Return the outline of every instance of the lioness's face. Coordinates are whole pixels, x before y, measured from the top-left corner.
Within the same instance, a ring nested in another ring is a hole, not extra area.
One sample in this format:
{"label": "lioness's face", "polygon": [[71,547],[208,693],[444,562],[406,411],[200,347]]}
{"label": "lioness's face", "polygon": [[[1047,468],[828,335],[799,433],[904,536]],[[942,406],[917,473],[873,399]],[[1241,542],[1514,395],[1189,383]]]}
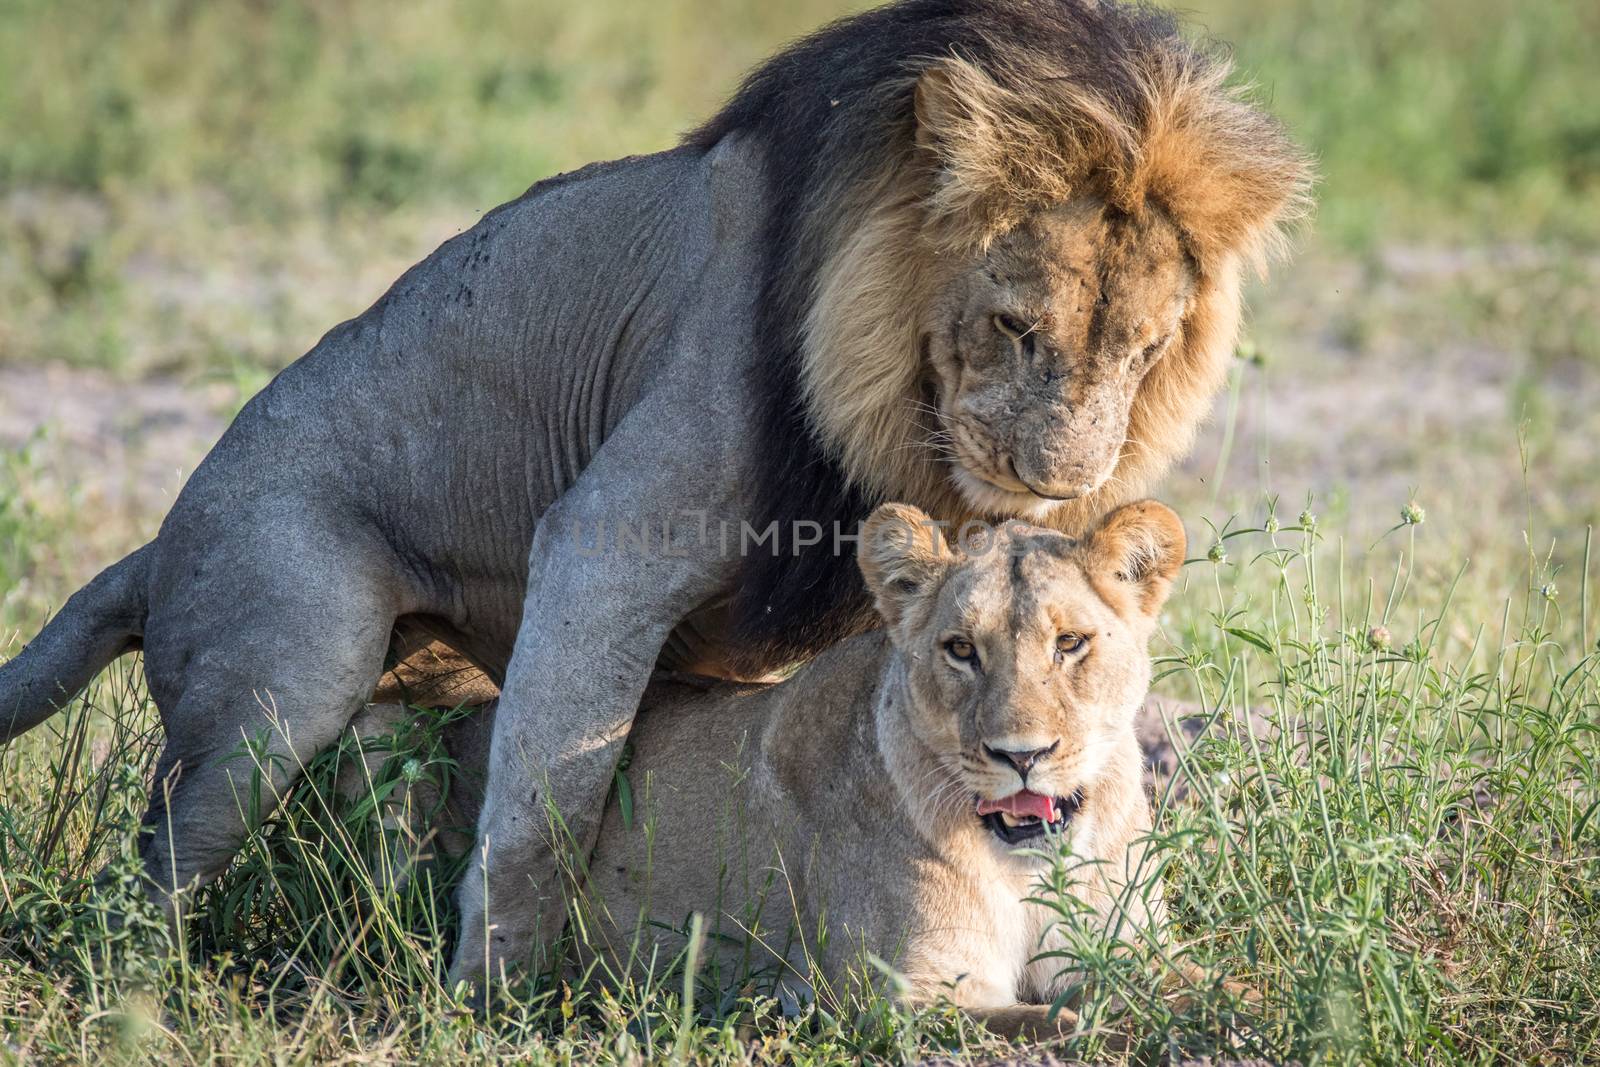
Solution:
{"label": "lioness's face", "polygon": [[1131,733],[1133,720],[1150,684],[1148,637],[1185,553],[1182,524],[1169,508],[1149,500],[1119,508],[1083,541],[1015,522],[997,531],[988,550],[962,555],[928,537],[908,534],[926,515],[897,504],[878,509],[864,531],[860,563],[905,663],[911,698],[904,712],[917,743],[949,772],[972,803],[971,812],[1006,848],[1027,845],[1053,828],[1093,835],[1096,791],[1107,784],[1107,775],[1130,771],[1110,758]]}
{"label": "lioness's face", "polygon": [[1111,477],[1123,453],[1133,400],[1150,369],[1176,345],[1196,287],[1196,272],[1173,224],[1155,207],[1132,218],[1093,198],[1085,198],[1035,214],[991,244],[986,254],[960,266],[933,306],[922,336],[929,367],[925,399],[935,411],[951,478],[980,513],[1042,517],[1060,502],[1092,493]]}

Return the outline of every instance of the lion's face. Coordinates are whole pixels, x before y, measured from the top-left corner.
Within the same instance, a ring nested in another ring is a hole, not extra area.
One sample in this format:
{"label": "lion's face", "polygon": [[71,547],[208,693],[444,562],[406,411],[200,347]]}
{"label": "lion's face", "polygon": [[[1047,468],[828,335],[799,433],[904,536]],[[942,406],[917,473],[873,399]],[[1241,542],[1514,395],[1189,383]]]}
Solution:
{"label": "lion's face", "polygon": [[925,390],[953,482],[979,513],[1042,517],[1062,501],[1089,495],[1111,478],[1126,446],[1130,411],[1145,374],[1177,343],[1198,277],[1174,224],[1154,206],[1134,218],[1087,197],[1031,215],[958,270],[933,303],[922,336],[929,369]]}
{"label": "lion's face", "polygon": [[1127,739],[1151,679],[1147,641],[1184,553],[1184,532],[1176,514],[1161,504],[1146,501],[1117,509],[1084,541],[1014,522],[994,533],[987,550],[959,556],[930,536],[909,536],[928,517],[902,505],[880,507],[863,531],[861,566],[901,654],[910,696],[904,715],[915,741],[950,777],[944,789],[971,798],[971,817],[980,820],[1006,849],[1035,843],[1050,828],[1069,829],[1080,844],[1094,839],[1097,791],[1111,787],[1107,776],[1139,773],[1113,757]]}

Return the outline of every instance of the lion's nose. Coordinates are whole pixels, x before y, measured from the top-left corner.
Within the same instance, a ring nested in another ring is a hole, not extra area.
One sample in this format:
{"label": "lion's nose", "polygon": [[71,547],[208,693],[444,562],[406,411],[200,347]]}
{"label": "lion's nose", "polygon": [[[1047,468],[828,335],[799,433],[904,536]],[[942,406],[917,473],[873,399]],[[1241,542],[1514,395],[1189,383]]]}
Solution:
{"label": "lion's nose", "polygon": [[1023,750],[1014,750],[996,749],[984,743],[983,748],[987,756],[997,762],[1011,767],[1016,770],[1025,785],[1029,771],[1040,761],[1055,752],[1059,745],[1058,740],[1045,747]]}
{"label": "lion's nose", "polygon": [[1009,457],[1007,461],[1009,472],[1013,478],[1035,496],[1048,500],[1061,502],[1073,500],[1089,494],[1098,486],[1090,480],[1047,485],[1043,479],[1025,477],[1019,470],[1014,457]]}

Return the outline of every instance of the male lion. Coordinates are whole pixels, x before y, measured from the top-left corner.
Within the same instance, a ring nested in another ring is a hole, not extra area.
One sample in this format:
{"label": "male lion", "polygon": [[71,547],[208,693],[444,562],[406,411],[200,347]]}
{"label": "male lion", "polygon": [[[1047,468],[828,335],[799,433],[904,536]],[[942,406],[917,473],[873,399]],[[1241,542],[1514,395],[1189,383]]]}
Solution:
{"label": "male lion", "polygon": [[1183,40],[1167,17],[1141,8],[1070,0],[906,0],[827,27],[756,70],[724,111],[669,152],[584,169],[537,185],[413,267],[365,314],[334,329],[246,406],[180,495],[155,540],[97,577],[0,674],[0,742],[44,720],[112,658],[138,648],[168,735],[140,849],[156,895],[166,904],[225,865],[244,832],[223,755],[265,732],[281,788],[308,756],[333,741],[366,698],[393,647],[437,636],[478,664],[503,690],[480,829],[484,856],[465,882],[457,975],[518,966],[561,919],[553,852],[537,813],[551,802],[580,841],[592,838],[617,755],[656,664],[748,676],[803,659],[869,622],[865,591],[835,542],[883,499],[904,499],[945,520],[1016,514],[1075,529],[1131,495],[1185,450],[1223,375],[1239,318],[1241,268],[1262,258],[1304,199],[1309,168],[1273,122],[1224,86],[1226,63]]}
{"label": "male lion", "polygon": [[[1071,892],[1100,922],[1122,922],[1124,937],[1160,932],[1160,886],[1144,856],[1151,820],[1133,722],[1150,683],[1149,636],[1184,557],[1184,527],[1170,508],[1147,500],[1119,508],[1083,540],[1011,521],[969,553],[953,552],[923,512],[896,503],[879,507],[863,528],[859,563],[889,631],[860,635],[821,654],[787,681],[752,691],[724,683],[708,691],[665,681],[648,689],[630,739],[633,810],[610,805],[580,885],[587,946],[618,971],[664,964],[684,948],[684,919],[696,911],[706,916],[707,945],[735,975],[747,969],[844,993],[866,959],[887,960],[903,975],[911,1003],[947,996],[1004,1031],[1039,1030],[1071,970],[1069,959],[1035,957],[1064,947],[1051,908],[1028,901],[1057,848],[1069,855]],[[468,782],[478,775],[474,722],[448,742]],[[376,733],[408,713],[399,707],[374,706]],[[455,813],[471,812],[471,786],[453,796]]]}

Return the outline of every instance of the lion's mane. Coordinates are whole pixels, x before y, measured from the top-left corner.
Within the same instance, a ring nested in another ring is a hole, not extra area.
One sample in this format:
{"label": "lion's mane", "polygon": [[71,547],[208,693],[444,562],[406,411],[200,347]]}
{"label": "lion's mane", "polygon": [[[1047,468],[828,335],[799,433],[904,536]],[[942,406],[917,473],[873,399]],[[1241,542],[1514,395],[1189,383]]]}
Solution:
{"label": "lion's mane", "polygon": [[[1308,203],[1310,164],[1274,121],[1226,84],[1230,63],[1217,51],[1183,38],[1171,16],[1149,8],[1088,0],[906,0],[828,25],[757,68],[722,112],[687,138],[688,147],[705,151],[729,134],[758,137],[768,160],[767,256],[757,328],[763,371],[766,480],[757,489],[761,525],[778,522],[778,550],[749,557],[732,613],[748,668],[805,657],[872,621],[850,554],[833,552],[832,523],[852,532],[877,502],[906,499],[950,520],[970,512],[919,438],[927,432],[911,413],[923,367],[917,335],[939,257],[981,249],[1033,210],[1091,192],[1128,214],[1156,205],[1176,223],[1199,276],[1198,292],[1179,343],[1148,374],[1135,401],[1122,459],[1104,490],[1059,509],[1052,521],[1072,531],[1136,494],[1187,450],[1224,376],[1239,322],[1241,270],[1265,264]],[[919,143],[915,107],[917,79],[935,65],[956,104],[937,146]],[[790,534],[801,519],[821,523],[827,534],[820,545],[794,552]]]}

